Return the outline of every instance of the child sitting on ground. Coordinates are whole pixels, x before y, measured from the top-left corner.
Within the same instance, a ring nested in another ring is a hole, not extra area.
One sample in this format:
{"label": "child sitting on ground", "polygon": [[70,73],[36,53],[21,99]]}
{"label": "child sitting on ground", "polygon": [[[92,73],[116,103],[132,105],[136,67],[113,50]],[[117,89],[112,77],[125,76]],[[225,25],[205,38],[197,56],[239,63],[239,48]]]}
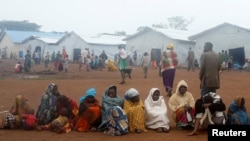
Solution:
{"label": "child sitting on ground", "polygon": [[21,73],[22,71],[22,67],[21,62],[18,62],[15,66],[15,73]]}

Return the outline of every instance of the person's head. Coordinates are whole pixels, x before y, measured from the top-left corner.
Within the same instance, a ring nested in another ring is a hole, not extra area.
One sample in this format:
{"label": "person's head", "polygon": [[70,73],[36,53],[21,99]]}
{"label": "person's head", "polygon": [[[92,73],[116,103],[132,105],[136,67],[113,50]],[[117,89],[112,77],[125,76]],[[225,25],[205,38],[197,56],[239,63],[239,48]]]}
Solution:
{"label": "person's head", "polygon": [[212,96],[209,94],[205,94],[207,95],[204,95],[202,99],[204,101],[202,102],[206,104],[209,103],[213,103],[213,99],[214,100]]}
{"label": "person's head", "polygon": [[130,100],[132,103],[135,103],[139,101],[140,99],[139,95],[138,95],[131,97]]}
{"label": "person's head", "polygon": [[204,52],[211,51],[212,51],[213,45],[211,42],[206,42],[204,45]]}
{"label": "person's head", "polygon": [[167,46],[167,50],[173,50],[174,48],[174,44],[173,43],[169,43]]}
{"label": "person's head", "polygon": [[146,52],[145,51],[144,56],[147,56],[149,54]]}
{"label": "person's head", "polygon": [[64,106],[62,107],[69,105],[69,101],[67,96],[63,95],[61,95],[57,97],[57,99],[56,103],[58,107]]}
{"label": "person's head", "polygon": [[243,108],[245,107],[245,101],[244,97],[240,96],[237,96],[235,99],[236,103],[238,107]]}
{"label": "person's head", "polygon": [[187,92],[188,86],[187,82],[183,80],[180,80],[177,85],[176,92],[177,93],[182,95],[186,93]]}
{"label": "person's head", "polygon": [[125,96],[124,96],[126,100],[130,101],[134,103],[139,101],[140,100],[139,93],[135,88],[130,88],[130,89],[126,91]]}
{"label": "person's head", "polygon": [[187,87],[183,85],[179,87],[179,93],[183,95],[184,94],[187,92]]}
{"label": "person's head", "polygon": [[57,132],[62,129],[64,125],[62,125],[58,120],[54,120],[51,122],[51,126],[50,127],[52,131]]}
{"label": "person's head", "polygon": [[85,95],[80,98],[80,103],[84,102],[91,103],[95,102],[96,91],[95,88],[91,88],[87,90],[85,94]]}
{"label": "person's head", "polygon": [[61,112],[59,113],[61,116],[68,117],[69,113],[67,109],[68,108],[63,108],[59,111]]}
{"label": "person's head", "polygon": [[90,95],[86,97],[86,102],[89,103],[94,103],[95,101],[95,97],[91,95]]}
{"label": "person's head", "polygon": [[153,101],[157,101],[159,99],[160,95],[160,91],[159,90],[155,90],[152,95],[152,97]]}
{"label": "person's head", "polygon": [[52,83],[51,82],[48,86],[47,91],[51,92],[55,95],[59,94],[58,93],[58,86],[56,84]]}
{"label": "person's head", "polygon": [[117,93],[117,89],[116,86],[111,86],[110,88],[109,86],[108,92],[108,96],[112,98],[115,98],[117,94],[115,93]]}

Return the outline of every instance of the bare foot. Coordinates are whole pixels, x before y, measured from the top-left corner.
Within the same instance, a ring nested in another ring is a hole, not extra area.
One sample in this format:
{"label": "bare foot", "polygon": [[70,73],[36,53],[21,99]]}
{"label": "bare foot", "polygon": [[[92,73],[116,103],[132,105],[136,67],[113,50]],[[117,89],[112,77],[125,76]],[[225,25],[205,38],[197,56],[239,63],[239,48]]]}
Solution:
{"label": "bare foot", "polygon": [[158,128],[156,129],[157,133],[161,133],[163,131],[162,128]]}
{"label": "bare foot", "polygon": [[169,129],[165,128],[162,128],[162,131],[166,133],[169,133]]}

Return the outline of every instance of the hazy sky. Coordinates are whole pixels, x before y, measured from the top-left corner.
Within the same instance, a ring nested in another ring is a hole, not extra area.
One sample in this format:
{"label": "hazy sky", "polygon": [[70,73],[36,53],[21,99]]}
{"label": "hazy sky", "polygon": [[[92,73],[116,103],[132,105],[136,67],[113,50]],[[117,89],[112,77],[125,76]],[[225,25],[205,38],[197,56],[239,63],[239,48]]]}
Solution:
{"label": "hazy sky", "polygon": [[73,31],[80,35],[91,35],[105,32],[108,33],[113,33],[117,31],[124,31],[128,34],[132,34],[136,32],[137,28],[141,26],[150,26],[153,24],[166,23],[168,18],[175,16],[182,16],[187,19],[194,18],[194,21],[187,29],[196,32],[200,32],[226,22],[244,27],[245,28],[250,28],[250,0],[0,0],[0,21],[7,20],[21,21],[25,20],[42,26],[41,31],[56,31],[60,32],[67,31]]}

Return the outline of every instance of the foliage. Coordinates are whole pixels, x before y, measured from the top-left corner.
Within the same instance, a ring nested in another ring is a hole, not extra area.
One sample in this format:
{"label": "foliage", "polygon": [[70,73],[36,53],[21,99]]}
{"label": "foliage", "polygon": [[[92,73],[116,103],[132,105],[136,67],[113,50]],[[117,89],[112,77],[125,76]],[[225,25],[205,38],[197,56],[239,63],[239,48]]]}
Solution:
{"label": "foliage", "polygon": [[159,23],[161,24],[155,24],[151,25],[154,27],[161,28],[169,28],[183,30],[187,30],[188,25],[190,25],[193,21],[192,17],[191,19],[185,19],[184,17],[180,16],[174,16],[176,17],[171,17],[166,20],[168,21],[167,24]]}
{"label": "foliage", "polygon": [[29,22],[25,20],[23,21],[0,21],[0,29],[4,30],[5,29],[10,30],[25,31],[40,31],[41,26],[40,26],[35,23],[29,23]]}

